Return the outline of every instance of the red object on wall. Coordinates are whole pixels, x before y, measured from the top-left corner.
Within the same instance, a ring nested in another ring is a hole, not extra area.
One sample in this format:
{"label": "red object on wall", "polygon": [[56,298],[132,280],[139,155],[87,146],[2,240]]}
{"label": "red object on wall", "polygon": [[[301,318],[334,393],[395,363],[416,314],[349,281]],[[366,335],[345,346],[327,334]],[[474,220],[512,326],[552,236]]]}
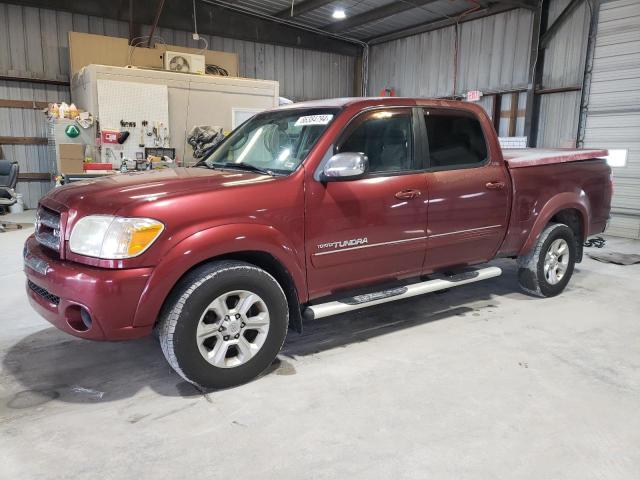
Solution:
{"label": "red object on wall", "polygon": [[116,130],[101,130],[101,143],[104,144],[117,144],[118,142],[118,136],[120,132]]}
{"label": "red object on wall", "polygon": [[384,97],[395,97],[395,89],[393,88],[388,87],[384,88],[380,91],[379,96]]}

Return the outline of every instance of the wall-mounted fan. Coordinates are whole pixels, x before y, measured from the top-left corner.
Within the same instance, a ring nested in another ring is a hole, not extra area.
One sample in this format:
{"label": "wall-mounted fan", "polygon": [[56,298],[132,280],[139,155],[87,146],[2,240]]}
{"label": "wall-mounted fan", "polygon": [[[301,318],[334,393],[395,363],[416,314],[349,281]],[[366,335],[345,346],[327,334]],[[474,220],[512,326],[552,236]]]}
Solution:
{"label": "wall-mounted fan", "polygon": [[205,74],[205,61],[203,55],[193,54],[188,53],[167,51],[164,55],[164,69],[175,72]]}
{"label": "wall-mounted fan", "polygon": [[169,63],[169,70],[173,71],[186,72],[190,71],[189,61],[183,56],[176,55],[172,58]]}

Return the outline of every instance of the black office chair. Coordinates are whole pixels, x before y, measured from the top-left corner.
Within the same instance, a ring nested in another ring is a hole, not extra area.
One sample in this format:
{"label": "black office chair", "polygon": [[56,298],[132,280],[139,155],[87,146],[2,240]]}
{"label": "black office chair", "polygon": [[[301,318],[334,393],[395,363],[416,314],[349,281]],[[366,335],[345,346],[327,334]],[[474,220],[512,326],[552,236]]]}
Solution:
{"label": "black office chair", "polygon": [[[0,160],[0,213],[3,214],[9,212],[9,207],[17,202],[17,196],[15,189],[18,179],[19,167],[18,163],[7,160]],[[16,225],[18,229],[22,227],[15,224],[7,222],[0,222],[0,232],[4,231],[7,226],[12,225]]]}

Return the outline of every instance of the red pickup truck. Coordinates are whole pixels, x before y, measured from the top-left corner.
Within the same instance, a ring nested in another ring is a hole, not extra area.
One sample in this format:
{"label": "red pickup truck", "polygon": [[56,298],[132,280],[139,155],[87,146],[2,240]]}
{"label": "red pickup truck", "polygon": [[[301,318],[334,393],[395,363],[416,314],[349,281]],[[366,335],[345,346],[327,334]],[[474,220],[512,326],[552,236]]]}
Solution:
{"label": "red pickup truck", "polygon": [[462,102],[393,98],[366,98],[304,102],[261,113],[240,126],[195,167],[116,175],[57,188],[40,201],[35,234],[27,239],[24,251],[27,293],[33,307],[55,326],[75,336],[97,340],[118,340],[142,337],[156,330],[167,361],[186,380],[204,387],[226,387],[248,381],[265,370],[279,353],[289,327],[300,332],[305,321],[494,277],[502,273],[496,266],[477,266],[499,256],[518,260],[520,285],[529,293],[544,297],[560,294],[569,281],[586,237],[604,231],[609,216],[612,187],[611,171],[599,150],[527,150],[502,152],[490,120],[480,107]]}

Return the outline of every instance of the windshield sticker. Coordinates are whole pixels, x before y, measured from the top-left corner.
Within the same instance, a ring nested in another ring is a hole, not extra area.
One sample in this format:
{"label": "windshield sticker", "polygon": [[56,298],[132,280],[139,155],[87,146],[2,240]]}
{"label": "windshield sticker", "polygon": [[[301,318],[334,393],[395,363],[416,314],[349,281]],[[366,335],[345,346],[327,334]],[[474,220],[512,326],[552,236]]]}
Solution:
{"label": "windshield sticker", "polygon": [[332,120],[333,116],[332,114],[323,114],[319,115],[302,116],[295,122],[295,126],[320,125],[326,125]]}

